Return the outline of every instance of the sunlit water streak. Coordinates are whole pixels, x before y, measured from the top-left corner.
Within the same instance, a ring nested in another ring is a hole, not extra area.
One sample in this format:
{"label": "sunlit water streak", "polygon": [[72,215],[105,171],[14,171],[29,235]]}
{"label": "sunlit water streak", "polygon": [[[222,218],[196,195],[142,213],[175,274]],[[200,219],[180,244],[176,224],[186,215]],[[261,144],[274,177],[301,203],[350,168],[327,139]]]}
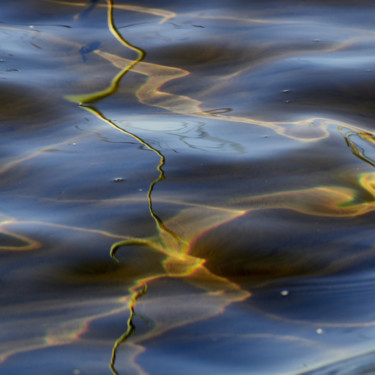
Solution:
{"label": "sunlit water streak", "polygon": [[[96,109],[90,106],[82,106],[87,110],[98,116],[101,120],[133,137],[143,145],[160,157],[160,162],[157,168],[159,172],[159,177],[151,183],[147,194],[150,212],[158,228],[160,238],[151,241],[143,240],[127,240],[114,244],[111,249],[111,256],[116,260],[115,253],[119,247],[133,245],[150,247],[168,256],[162,263],[168,277],[192,277],[194,284],[201,285],[201,278],[203,282],[201,287],[218,296],[229,294],[222,300],[218,297],[219,305],[215,309],[220,311],[214,313],[210,311],[209,315],[219,313],[223,306],[233,302],[242,300],[249,296],[248,292],[242,292],[238,286],[225,279],[212,274],[203,266],[204,260],[190,256],[188,252],[190,245],[189,241],[182,238],[166,226],[153,210],[151,194],[155,185],[164,179],[164,172],[162,168],[165,162],[165,157],[160,152],[137,136],[120,128]],[[116,93],[119,87],[120,81],[127,73],[135,68],[145,57],[145,52],[127,42],[118,31],[114,23],[113,12],[113,0],[108,0],[108,25],[111,32],[124,46],[138,52],[138,58],[123,68],[120,73],[115,76],[108,88],[103,91],[83,96],[67,96],[68,99],[84,105],[94,103]],[[128,307],[130,311],[130,316],[127,323],[127,330],[116,342],[113,349],[110,365],[111,370],[116,374],[115,363],[118,347],[132,335],[135,329],[133,322],[135,304],[139,297],[147,292],[147,282],[166,276],[157,274],[143,280],[139,280],[129,289],[130,296]],[[183,318],[177,325],[186,324]],[[214,288],[210,287],[206,288],[206,284],[214,284]],[[166,328],[159,328],[159,334]],[[207,319],[207,312],[202,316]]]}

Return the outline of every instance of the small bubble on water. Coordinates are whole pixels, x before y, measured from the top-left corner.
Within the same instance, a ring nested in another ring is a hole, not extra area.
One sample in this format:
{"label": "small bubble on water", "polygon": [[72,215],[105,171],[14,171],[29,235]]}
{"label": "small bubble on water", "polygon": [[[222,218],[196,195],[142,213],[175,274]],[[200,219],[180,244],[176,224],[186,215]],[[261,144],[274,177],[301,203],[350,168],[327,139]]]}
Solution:
{"label": "small bubble on water", "polygon": [[114,178],[113,181],[116,182],[123,182],[124,180],[124,178],[120,177],[116,177],[118,178]]}
{"label": "small bubble on water", "polygon": [[317,43],[320,42],[320,39],[313,39],[313,42]]}
{"label": "small bubble on water", "polygon": [[323,334],[324,333],[323,329],[319,328],[316,330],[317,335],[318,334]]}
{"label": "small bubble on water", "polygon": [[140,192],[143,192],[143,189],[141,188],[137,190]]}
{"label": "small bubble on water", "polygon": [[283,296],[288,296],[289,295],[289,291],[287,290],[283,290],[279,293]]}

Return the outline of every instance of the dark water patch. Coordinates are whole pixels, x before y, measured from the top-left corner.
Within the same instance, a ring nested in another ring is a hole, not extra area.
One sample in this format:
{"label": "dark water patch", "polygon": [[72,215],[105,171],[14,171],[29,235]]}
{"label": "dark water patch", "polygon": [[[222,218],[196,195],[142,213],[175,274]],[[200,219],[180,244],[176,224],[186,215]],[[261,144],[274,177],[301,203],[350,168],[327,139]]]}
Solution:
{"label": "dark water patch", "polygon": [[158,254],[147,247],[134,247],[130,246],[123,249],[118,256],[121,261],[121,265],[110,259],[94,262],[90,261],[79,264],[76,262],[66,268],[61,274],[62,277],[61,281],[65,283],[78,285],[85,284],[100,285],[103,283],[111,284],[119,286],[134,283],[135,280],[141,279],[154,274],[163,273],[162,262],[165,258],[162,254]]}
{"label": "dark water patch", "polygon": [[[14,131],[18,130],[21,125],[24,130],[29,129],[29,131],[35,130],[35,124],[39,124],[39,126],[43,126],[43,122],[45,123],[50,122],[57,117],[62,115],[62,110],[51,98],[49,94],[36,88],[33,93],[28,93],[24,87],[3,82],[0,86],[1,89],[0,98],[2,104],[0,112],[0,118],[3,128],[6,124],[14,126],[17,125]],[[32,129],[27,127],[25,123],[31,124]]]}
{"label": "dark water patch", "polygon": [[[192,249],[192,253],[207,260],[207,267],[214,272],[248,285],[262,284],[266,281],[324,274],[346,270],[357,265],[363,267],[359,272],[372,268],[373,264],[371,252],[371,232],[368,221],[364,220],[360,236],[357,231],[359,224],[354,231],[349,230],[357,220],[309,217],[286,211],[259,211],[255,210],[247,215],[246,219],[242,217],[230,223],[211,231],[200,238]],[[360,254],[366,254],[366,260],[362,260]],[[299,222],[293,229],[291,222]],[[354,250],[358,258],[351,258]],[[229,240],[228,233],[233,235]]]}

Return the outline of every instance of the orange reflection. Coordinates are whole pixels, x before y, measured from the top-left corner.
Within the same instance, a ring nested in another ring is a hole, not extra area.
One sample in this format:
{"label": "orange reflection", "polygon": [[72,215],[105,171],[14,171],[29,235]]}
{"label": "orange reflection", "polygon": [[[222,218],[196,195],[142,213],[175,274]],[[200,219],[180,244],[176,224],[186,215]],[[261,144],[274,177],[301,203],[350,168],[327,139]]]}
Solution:
{"label": "orange reflection", "polygon": [[373,149],[375,145],[375,139],[373,133],[366,132],[359,130],[355,130],[351,128],[340,127],[339,130],[341,134],[344,138],[348,147],[349,147],[351,151],[355,156],[369,164],[375,168],[375,159],[367,155],[367,148]]}
{"label": "orange reflection", "polygon": [[[174,18],[176,15],[174,12],[163,9],[145,7],[141,6],[122,4],[114,4],[113,7],[114,9],[123,10],[140,13],[150,14],[162,18],[160,23],[164,23]],[[83,8],[87,7],[87,3],[81,2],[74,2],[55,0],[48,0],[48,1],[59,4],[63,4],[71,6],[83,7]],[[99,3],[95,6],[107,8],[107,5],[104,3]]]}
{"label": "orange reflection", "polygon": [[[374,200],[357,203],[356,200],[358,193],[355,189],[346,188],[338,186],[328,186],[324,187],[318,187],[307,189],[283,192],[240,199],[231,202],[236,205],[240,204],[242,207],[246,207],[250,210],[269,209],[288,209],[309,215],[335,217],[352,217],[362,215],[374,211],[375,207],[375,202]],[[371,196],[375,198],[375,173],[364,173],[360,175],[358,180],[361,187],[367,191]]]}
{"label": "orange reflection", "polygon": [[[321,118],[311,118],[297,121],[283,122],[263,121],[249,117],[229,115],[202,110],[201,107],[203,103],[193,98],[187,96],[174,94],[162,91],[162,87],[167,83],[175,79],[181,78],[190,74],[189,72],[180,68],[172,67],[141,61],[132,68],[132,72],[147,76],[148,78],[144,84],[140,86],[136,93],[140,102],[146,105],[158,107],[174,113],[216,120],[231,122],[248,124],[254,126],[260,126],[271,129],[278,134],[297,141],[306,142],[312,142],[321,140],[329,137],[328,127],[340,128],[345,127],[350,129],[355,132],[364,132],[364,130],[358,127],[338,120]],[[126,69],[133,61],[99,49],[92,52],[98,55],[109,61],[115,66],[120,69]]]}
{"label": "orange reflection", "polygon": [[20,242],[22,243],[18,245],[0,245],[0,250],[9,251],[28,251],[37,249],[42,245],[37,241],[33,240],[33,239],[17,233],[5,229],[5,226],[13,225],[17,223],[17,220],[12,218],[4,218],[6,219],[0,222],[0,233],[11,240],[11,241]]}
{"label": "orange reflection", "polygon": [[[167,304],[168,298],[164,302],[158,299],[142,301],[142,306],[152,318],[154,325],[152,330],[131,340],[128,344],[133,347],[131,361],[135,367],[137,356],[145,350],[140,344],[146,339],[157,336],[168,330],[191,323],[195,321],[209,318],[222,313],[225,307],[232,303],[244,300],[249,297],[250,293],[242,289],[235,283],[226,278],[215,275],[204,266],[205,260],[190,255],[189,251],[196,238],[200,236],[205,232],[242,215],[243,211],[230,210],[226,209],[221,210],[217,208],[211,210],[206,207],[193,207],[183,211],[177,216],[162,225],[158,226],[159,234],[152,238],[117,242],[111,249],[111,255],[115,259],[115,255],[122,247],[131,246],[146,246],[152,250],[166,255],[163,265],[165,273],[138,280],[130,290],[130,295],[135,296],[129,301],[130,316],[127,330],[115,344],[111,365],[114,371],[114,362],[119,345],[129,338],[133,333],[135,328],[132,322],[135,307],[140,291],[145,291],[146,285],[162,277],[180,278],[203,291],[187,298],[185,295],[181,298],[175,297]],[[161,307],[168,305],[168,313]],[[189,311],[188,317],[182,310]]]}
{"label": "orange reflection", "polygon": [[[147,80],[135,93],[142,104],[161,108],[173,113],[230,122],[242,123],[254,126],[260,126],[271,129],[278,134],[294,140],[305,142],[312,142],[324,139],[329,136],[328,126],[340,127],[344,126],[357,131],[358,127],[336,120],[321,118],[313,118],[289,122],[263,121],[252,117],[228,115],[206,111],[201,109],[203,102],[187,96],[169,93],[161,90],[163,86],[170,81],[188,76],[190,72],[180,68],[144,62],[144,51],[132,45],[123,38],[114,25],[113,17],[109,16],[108,27],[115,38],[126,47],[137,52],[139,57],[135,60],[129,59],[98,49],[93,52],[111,63],[120,70],[107,89],[95,93],[76,95],[67,95],[65,98],[71,101],[81,103],[92,103],[116,92],[120,81],[127,72],[131,71],[146,76]],[[126,5],[116,5],[111,2],[109,15],[115,9],[153,14],[162,18],[161,24],[176,16],[176,14],[166,10]],[[367,33],[361,38],[351,38],[324,48],[321,52],[333,52],[347,48],[356,41],[368,38]],[[236,21],[242,20],[241,18],[229,16],[217,16],[195,15],[196,17],[220,19],[226,19]],[[278,23],[278,20],[246,19],[246,22],[273,23]],[[51,0],[62,4],[86,7],[86,3],[75,3]],[[241,70],[230,74],[222,79],[229,79],[245,71]],[[101,7],[106,6],[103,2],[95,5]],[[282,21],[282,23],[290,23],[290,21]],[[278,58],[283,57],[278,54]]]}
{"label": "orange reflection", "polygon": [[[4,362],[13,355],[21,353],[45,348],[53,346],[66,345],[81,339],[89,330],[91,323],[97,320],[118,314],[122,314],[127,311],[123,298],[111,299],[101,298],[97,300],[87,301],[83,301],[78,305],[65,299],[61,307],[61,301],[45,301],[49,303],[44,307],[38,303],[24,304],[22,307],[32,315],[23,319],[22,325],[33,325],[41,328],[44,332],[44,336],[39,335],[40,331],[35,337],[26,339],[22,338],[11,342],[7,341],[0,345],[1,356],[0,357],[0,362]],[[58,312],[62,307],[66,310],[70,310],[68,315],[61,321],[61,316]],[[97,310],[99,306],[106,306],[106,311],[94,314],[87,313],[91,310]],[[43,318],[34,318],[33,313],[42,314]],[[18,329],[23,328],[19,321],[15,321]],[[7,308],[13,308],[12,305]]]}

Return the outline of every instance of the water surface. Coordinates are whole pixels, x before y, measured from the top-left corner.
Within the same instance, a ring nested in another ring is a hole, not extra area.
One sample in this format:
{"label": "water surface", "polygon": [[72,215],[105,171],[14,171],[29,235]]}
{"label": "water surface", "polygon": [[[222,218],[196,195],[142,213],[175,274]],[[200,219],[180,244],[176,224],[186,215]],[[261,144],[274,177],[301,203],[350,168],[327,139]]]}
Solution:
{"label": "water surface", "polygon": [[375,186],[374,115],[375,35],[373,25],[374,4],[370,1],[310,1],[216,2],[119,1],[3,0],[0,12],[0,116],[1,200],[0,223],[1,311],[0,372],[8,375],[94,374],[231,374],[350,375],[371,374],[374,365],[375,327],[373,227]]}

